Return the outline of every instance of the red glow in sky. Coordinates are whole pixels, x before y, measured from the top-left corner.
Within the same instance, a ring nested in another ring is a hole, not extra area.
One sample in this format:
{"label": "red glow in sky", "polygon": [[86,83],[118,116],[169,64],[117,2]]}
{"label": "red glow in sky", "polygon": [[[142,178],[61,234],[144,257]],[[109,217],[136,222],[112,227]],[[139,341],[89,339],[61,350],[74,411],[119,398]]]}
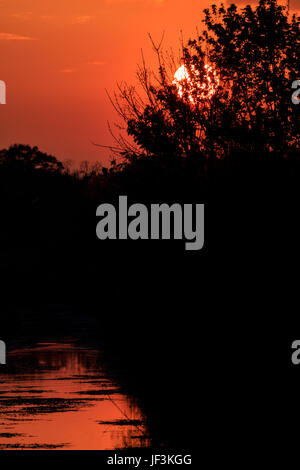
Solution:
{"label": "red glow in sky", "polygon": [[106,121],[115,122],[117,117],[106,95],[105,88],[112,93],[116,88],[116,83],[121,81],[136,82],[136,68],[141,59],[141,47],[149,64],[155,67],[156,63],[147,34],[150,31],[154,39],[160,39],[162,32],[166,31],[165,46],[179,48],[180,29],[186,39],[196,34],[196,28],[201,22],[202,11],[210,3],[206,0],[117,0],[45,0],[41,3],[34,0],[1,0],[0,5],[0,79],[5,81],[7,86],[7,104],[0,107],[0,149],[16,142],[39,146],[41,150],[55,155],[62,160],[71,159],[77,162],[81,160],[101,160],[107,163],[109,156],[108,152],[91,145],[95,142],[107,145],[113,143]]}
{"label": "red glow in sky", "polygon": [[55,155],[62,160],[71,159],[77,162],[83,160],[100,160],[107,164],[109,157],[108,152],[92,145],[92,142],[108,145],[113,143],[107,124],[115,122],[117,117],[106,95],[105,89],[112,93],[116,88],[116,83],[123,81],[135,84],[137,63],[141,63],[141,47],[149,65],[155,67],[156,63],[146,32],[151,32],[154,39],[159,40],[163,31],[166,31],[164,44],[177,50],[182,29],[184,40],[196,36],[196,27],[201,25],[202,11],[212,3],[207,0],[114,0],[0,0],[0,79],[7,83],[7,104],[0,107],[0,149],[15,143],[21,143],[39,146],[41,150]]}

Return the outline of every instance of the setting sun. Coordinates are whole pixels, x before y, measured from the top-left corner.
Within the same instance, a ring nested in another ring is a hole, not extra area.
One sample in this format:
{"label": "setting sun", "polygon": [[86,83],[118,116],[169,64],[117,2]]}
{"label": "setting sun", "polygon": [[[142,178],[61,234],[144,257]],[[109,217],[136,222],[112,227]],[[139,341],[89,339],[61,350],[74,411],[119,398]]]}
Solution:
{"label": "setting sun", "polygon": [[187,68],[184,64],[175,72],[174,77],[173,84],[176,85],[178,94],[181,99],[186,94],[191,104],[195,105],[198,100],[209,99],[215,94],[216,90],[219,85],[220,81],[218,76],[215,70],[213,70],[212,66],[207,64],[204,65],[205,71],[205,75],[203,81],[200,78],[200,71],[192,64],[190,68],[190,73]]}

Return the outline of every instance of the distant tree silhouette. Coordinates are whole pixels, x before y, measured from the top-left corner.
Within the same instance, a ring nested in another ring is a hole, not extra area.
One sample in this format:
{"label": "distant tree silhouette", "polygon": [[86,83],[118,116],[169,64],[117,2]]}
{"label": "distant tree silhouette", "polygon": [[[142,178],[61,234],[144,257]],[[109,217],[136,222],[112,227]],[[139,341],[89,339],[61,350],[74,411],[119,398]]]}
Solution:
{"label": "distant tree silhouette", "polygon": [[[117,138],[118,144],[114,151],[132,162],[137,158],[156,157],[169,161],[183,158],[194,163],[205,172],[215,162],[225,159],[232,161],[264,159],[291,158],[298,155],[300,146],[299,121],[299,110],[291,103],[291,82],[300,75],[300,51],[299,18],[289,15],[285,7],[281,6],[274,0],[261,0],[256,7],[247,6],[239,12],[236,5],[218,8],[214,5],[204,11],[204,30],[197,39],[189,41],[183,49],[182,60],[189,78],[181,81],[181,94],[174,82],[174,73],[180,64],[161,51],[161,44],[156,45],[152,42],[158,57],[159,71],[158,76],[147,69],[144,62],[137,72],[143,89],[141,95],[134,87],[126,85],[120,86],[112,102],[126,124],[127,133],[133,138],[133,145],[123,138]],[[207,98],[200,91],[213,87],[214,93]],[[210,65],[216,74],[209,76],[207,69]]]}
{"label": "distant tree silhouette", "polygon": [[35,171],[46,171],[51,173],[60,172],[63,170],[63,164],[57,160],[54,156],[42,152],[36,147],[31,147],[27,145],[20,144],[16,144],[7,149],[0,150],[0,165],[2,170],[4,169],[19,172],[29,173]]}

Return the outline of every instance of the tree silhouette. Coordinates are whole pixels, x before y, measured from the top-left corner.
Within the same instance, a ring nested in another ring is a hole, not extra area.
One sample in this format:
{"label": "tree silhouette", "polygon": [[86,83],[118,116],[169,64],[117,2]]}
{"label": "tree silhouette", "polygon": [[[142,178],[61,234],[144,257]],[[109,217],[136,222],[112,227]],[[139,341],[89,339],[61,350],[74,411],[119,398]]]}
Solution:
{"label": "tree silhouette", "polygon": [[45,171],[52,173],[61,172],[63,169],[63,164],[57,160],[54,156],[42,152],[36,147],[31,147],[27,145],[20,144],[16,144],[7,149],[0,150],[0,161],[1,171],[5,170],[30,174],[35,171]]}
{"label": "tree silhouette", "polygon": [[[265,160],[294,157],[298,154],[300,145],[298,108],[291,103],[291,84],[300,74],[299,55],[300,51],[299,18],[290,15],[285,7],[281,6],[274,0],[261,0],[255,8],[247,6],[239,12],[236,5],[218,8],[214,5],[204,11],[204,30],[197,39],[189,41],[182,54],[182,60],[186,75],[180,82],[180,90],[174,79],[174,73],[180,64],[161,51],[161,44],[153,45],[159,61],[159,71],[158,76],[147,69],[144,62],[137,72],[144,92],[140,94],[134,87],[126,85],[120,86],[112,101],[125,123],[127,132],[133,138],[134,146],[123,138],[118,138],[118,145],[115,151],[131,161],[143,157],[159,157],[164,161],[184,158],[195,163],[204,172],[220,160]],[[202,90],[214,92],[204,94]]]}

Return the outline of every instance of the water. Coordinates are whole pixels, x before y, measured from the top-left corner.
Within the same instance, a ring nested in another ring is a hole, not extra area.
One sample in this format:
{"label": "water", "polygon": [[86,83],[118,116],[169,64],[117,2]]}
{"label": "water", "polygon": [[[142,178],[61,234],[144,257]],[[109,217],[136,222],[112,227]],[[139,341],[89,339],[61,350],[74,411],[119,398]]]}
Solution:
{"label": "water", "polygon": [[7,356],[7,367],[0,369],[0,449],[28,449],[108,450],[138,447],[146,447],[150,445],[143,416],[135,402],[123,393],[106,371],[101,358],[101,351],[80,347],[73,340],[59,342],[41,343],[37,345],[9,352]]}

